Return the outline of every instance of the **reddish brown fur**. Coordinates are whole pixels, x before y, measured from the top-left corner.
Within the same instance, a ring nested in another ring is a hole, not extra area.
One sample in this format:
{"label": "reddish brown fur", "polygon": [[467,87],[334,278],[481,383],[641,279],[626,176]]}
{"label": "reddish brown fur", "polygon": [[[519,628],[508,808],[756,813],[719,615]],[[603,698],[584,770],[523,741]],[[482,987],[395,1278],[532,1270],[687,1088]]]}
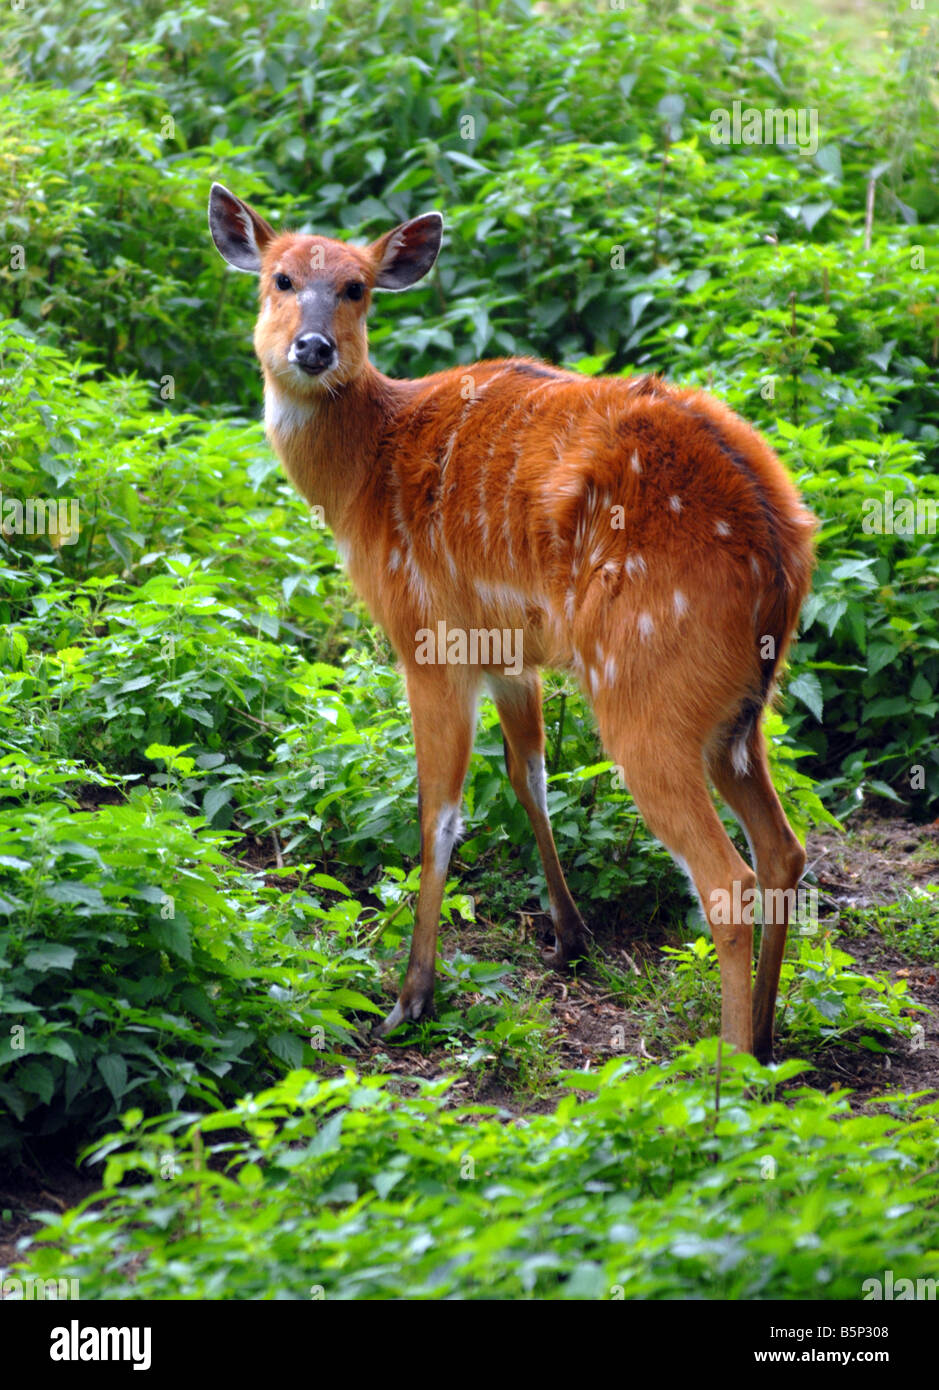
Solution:
{"label": "reddish brown fur", "polygon": [[[365,320],[369,300],[338,303],[333,323],[340,363],[325,385],[287,369],[286,352],[299,330],[297,299],[273,291],[272,276],[286,272],[297,287],[324,278],[337,290],[354,276],[371,289],[395,232],[364,250],[313,236],[272,236],[261,248],[261,308],[254,343],[264,370],[269,434],[290,478],[311,504],[321,506],[347,558],[349,574],[404,663],[415,726],[422,797],[422,890],[409,973],[390,1025],[431,1006],[437,917],[446,868],[434,862],[465,775],[480,668],[421,665],[416,659],[417,634],[444,619],[448,628],[522,630],[525,674],[511,684],[494,672],[512,782],[530,813],[548,877],[561,962],[578,951],[584,929],[564,882],[532,768],[544,747],[536,667],[572,668],[591,697],[605,747],[620,766],[649,825],[686,864],[703,899],[738,878],[745,888],[757,881],[724,834],[707,793],[705,768],[749,829],[762,888],[795,886],[805,861],[770,784],[759,718],[810,584],[813,522],[777,457],[759,434],[714,398],[653,379],[588,378],[520,359],[489,361],[411,381],[389,380],[368,362]],[[740,1047],[751,1048],[750,929],[737,920],[727,929],[713,927],[724,980],[723,1035]],[[780,933],[766,928],[753,1008],[760,1054],[771,1049],[773,1008],[786,924]],[[323,269],[309,270],[318,248]]]}

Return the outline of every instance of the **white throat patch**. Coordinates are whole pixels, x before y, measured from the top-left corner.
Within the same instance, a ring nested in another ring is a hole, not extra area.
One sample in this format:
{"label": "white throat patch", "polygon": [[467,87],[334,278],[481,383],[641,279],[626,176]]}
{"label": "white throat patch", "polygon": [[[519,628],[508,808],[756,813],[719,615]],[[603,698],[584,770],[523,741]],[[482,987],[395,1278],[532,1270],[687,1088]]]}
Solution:
{"label": "white throat patch", "polygon": [[266,432],[270,435],[274,430],[283,435],[290,435],[308,423],[315,409],[315,404],[298,400],[283,394],[271,383],[265,383],[264,399],[265,405],[264,421]]}

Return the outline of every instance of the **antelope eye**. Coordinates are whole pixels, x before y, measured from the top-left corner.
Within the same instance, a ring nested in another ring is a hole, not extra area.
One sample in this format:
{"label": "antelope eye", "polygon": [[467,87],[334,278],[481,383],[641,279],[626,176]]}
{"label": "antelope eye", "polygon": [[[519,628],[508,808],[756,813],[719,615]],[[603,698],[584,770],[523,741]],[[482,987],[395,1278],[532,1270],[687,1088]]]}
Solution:
{"label": "antelope eye", "polygon": [[365,285],[361,282],[350,282],[346,287],[346,297],[351,300],[358,301],[362,299],[365,291]]}
{"label": "antelope eye", "polygon": [[282,291],[286,291],[292,289],[292,282],[289,276],[283,273],[280,273],[275,276],[275,284],[278,289]]}

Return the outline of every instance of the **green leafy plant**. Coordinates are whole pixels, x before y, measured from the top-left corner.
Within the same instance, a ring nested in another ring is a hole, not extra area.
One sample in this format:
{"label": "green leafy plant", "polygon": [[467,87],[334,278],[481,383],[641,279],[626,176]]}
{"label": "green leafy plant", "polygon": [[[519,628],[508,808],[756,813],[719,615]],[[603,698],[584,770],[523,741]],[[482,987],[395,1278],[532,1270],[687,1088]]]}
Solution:
{"label": "green leafy plant", "polygon": [[849,954],[835,947],[826,935],[819,943],[805,937],[800,940],[798,959],[783,964],[778,1010],[789,1039],[795,1046],[838,1041],[877,1051],[887,1051],[886,1041],[911,1036],[915,1021],[910,1012],[924,1007],[909,999],[906,980],[891,981],[881,973],[871,976],[852,968],[855,962]]}
{"label": "green leafy plant", "polygon": [[939,1271],[935,1253],[937,1177],[932,1160],[937,1104],[919,1100],[907,1116],[849,1114],[844,1093],[826,1095],[792,1084],[801,1064],[763,1069],[749,1057],[724,1057],[720,1113],[714,1099],[715,1044],[709,1041],[661,1068],[614,1061],[597,1074],[571,1073],[566,1079],[582,1098],[564,1098],[555,1111],[516,1121],[491,1107],[446,1104],[446,1082],[423,1083],[407,1098],[383,1077],[322,1079],[302,1070],[231,1109],[196,1121],[184,1114],[147,1123],[138,1108],[124,1113],[123,1127],[98,1145],[92,1159],[103,1168],[103,1189],[71,1212],[47,1215],[27,1267],[36,1277],[78,1276],[85,1298],[472,1298],[858,1298],[870,1270],[915,1268],[923,1277]]}

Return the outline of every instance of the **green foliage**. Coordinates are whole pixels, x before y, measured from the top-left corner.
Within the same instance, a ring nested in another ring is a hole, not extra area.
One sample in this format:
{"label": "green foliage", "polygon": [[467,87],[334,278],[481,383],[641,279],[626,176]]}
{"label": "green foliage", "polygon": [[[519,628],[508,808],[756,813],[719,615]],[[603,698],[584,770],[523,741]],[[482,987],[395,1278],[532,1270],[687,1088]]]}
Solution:
{"label": "green foliage", "polygon": [[[909,1013],[922,1008],[908,998],[906,980],[892,981],[882,973],[872,976],[853,969],[854,960],[847,952],[835,948],[826,934],[819,942],[809,936],[798,938],[798,958],[783,963],[777,1008],[779,1036],[787,1043],[806,1051],[835,1042],[885,1052],[885,1041],[911,1037],[915,1024]],[[701,935],[683,947],[662,947],[674,970],[674,983],[663,993],[685,1036],[720,1030],[720,976],[715,946]]]}
{"label": "green foliage", "polygon": [[17,771],[27,778],[31,797],[25,809],[0,796],[0,1134],[0,1149],[20,1146],[29,1135],[40,1140],[68,1127],[75,1135],[108,1122],[131,1099],[151,1110],[200,1103],[214,1109],[233,1100],[256,1076],[315,1061],[322,1066],[354,1045],[355,1015],[381,1012],[369,997],[379,983],[377,960],[355,940],[360,905],[343,919],[324,910],[318,889],[288,893],[266,885],[262,876],[235,869],[223,853],[228,839],[196,817],[181,817],[177,797],[144,791],[81,811],[74,801],[44,800],[60,780],[22,756],[0,759],[0,774],[10,780]]}
{"label": "green foliage", "polygon": [[885,1041],[911,1036],[915,1025],[909,1011],[921,1009],[907,997],[906,980],[892,981],[882,973],[873,976],[854,970],[854,960],[848,953],[836,948],[826,936],[819,944],[805,937],[800,940],[798,959],[783,964],[778,1007],[781,1022],[796,1047],[818,1046],[837,1041],[877,1051],[886,1051]]}
{"label": "green foliage", "polygon": [[[839,436],[875,429],[896,414],[935,441],[935,254],[909,274],[916,245],[933,250],[937,198],[924,116],[938,41],[930,25],[894,25],[886,62],[841,81],[800,40],[752,9],[720,17],[700,6],[646,14],[575,4],[534,17],[528,4],[374,6],[350,0],[318,8],[205,1],[168,13],[148,2],[127,10],[88,0],[78,9],[41,1],[8,18],[7,63],[20,76],[0,128],[8,222],[3,237],[31,251],[23,271],[5,272],[7,312],[83,351],[90,341],[111,370],[134,368],[155,383],[171,374],[180,400],[219,408],[249,391],[255,376],[241,339],[252,287],[224,270],[204,234],[204,204],[210,177],[222,176],[280,220],[366,238],[433,203],[446,209],[451,244],[434,284],[413,291],[375,325],[374,344],[383,367],[400,375],[506,350],[575,358],[602,350],[613,367],[654,364],[684,377],[714,374],[759,412],[762,377],[778,373],[782,412],[798,423],[835,417]],[[775,106],[823,109],[825,141],[815,155],[790,147],[713,144],[711,111],[733,103]],[[877,177],[875,235],[868,253],[857,237],[870,175]],[[37,162],[58,172],[52,181],[34,177]],[[873,380],[867,354],[886,361]]]}
{"label": "green foliage", "polygon": [[[38,0],[8,13],[0,43],[0,241],[0,485],[4,496],[65,504],[45,535],[0,528],[0,1149],[8,1160],[94,1141],[105,1168],[103,1197],[50,1220],[30,1272],[81,1277],[84,1297],[445,1297],[852,1298],[870,1271],[914,1262],[918,1276],[936,1272],[935,1105],[895,1099],[889,1113],[849,1117],[844,1096],[779,1091],[798,1072],[725,1057],[720,1114],[714,1110],[713,1043],[658,1068],[619,1063],[569,1080],[581,1095],[527,1120],[456,1103],[444,1088],[366,1076],[417,1044],[479,1094],[485,1084],[540,1102],[557,1080],[557,1041],[541,987],[518,973],[537,958],[516,924],[548,904],[528,821],[505,780],[496,711],[485,705],[466,789],[466,827],[446,897],[436,1016],[396,1032],[377,1056],[360,1047],[361,1032],[389,1006],[409,943],[419,879],[415,765],[402,683],[390,651],[349,595],[328,536],[281,476],[256,421],[260,390],[249,340],[255,287],[223,266],[205,230],[207,187],[219,177],[278,223],[364,240],[433,205],[445,211],[448,241],[431,281],[377,305],[370,336],[379,367],[410,376],[495,353],[533,353],[593,371],[652,371],[714,391],[769,435],[821,521],[818,571],[778,713],[767,716],[774,779],[799,835],[884,797],[926,820],[939,804],[939,542],[928,524],[939,436],[934,19],[887,16],[884,47],[807,43],[799,21],[778,25],[754,7],[497,3],[276,5],[270,0],[197,0],[183,9]],[[686,909],[682,881],[603,758],[584,697],[553,675],[546,682],[550,813],[572,890],[591,925],[675,926]],[[811,1054],[836,1043],[883,1049],[912,1030],[906,986],[864,974],[832,943],[803,938],[784,970],[779,1017],[788,1046]],[[719,1026],[714,946],[702,938],[639,970],[593,961],[663,1055]],[[820,149],[714,144],[711,112],[734,103],[824,111]],[[935,960],[934,898],[928,895],[873,915],[890,947]],[[886,521],[908,503],[926,519],[910,532]]]}
{"label": "green foliage", "polygon": [[[806,500],[823,518],[818,570],[804,610],[797,671],[789,687],[791,733],[816,754],[824,779],[817,791],[845,815],[868,794],[926,806],[939,795],[939,766],[934,737],[939,697],[939,540],[927,531],[929,509],[939,518],[939,478],[920,472],[921,457],[910,441],[892,435],[828,444],[823,426],[799,429],[777,422],[791,466],[812,468],[801,477]],[[922,524],[908,535],[899,527],[919,506]]]}
{"label": "green foliage", "polygon": [[99,1145],[94,1159],[104,1163],[104,1192],[61,1216],[50,1214],[29,1269],[37,1277],[77,1276],[85,1298],[550,1298],[858,1299],[870,1271],[902,1267],[925,1277],[937,1274],[935,1211],[939,1188],[933,1157],[937,1104],[917,1102],[902,1121],[889,1114],[849,1116],[844,1094],[790,1088],[801,1063],[766,1069],[745,1057],[724,1057],[720,1111],[715,1111],[714,1044],[709,1042],[661,1068],[613,1061],[598,1074],[570,1073],[567,1081],[588,1099],[564,1098],[553,1113],[517,1121],[488,1107],[446,1106],[446,1083],[423,1083],[417,1095],[402,1098],[383,1078],[322,1080],[302,1070],[223,1114],[146,1122],[138,1108],[123,1116],[124,1129]]}

